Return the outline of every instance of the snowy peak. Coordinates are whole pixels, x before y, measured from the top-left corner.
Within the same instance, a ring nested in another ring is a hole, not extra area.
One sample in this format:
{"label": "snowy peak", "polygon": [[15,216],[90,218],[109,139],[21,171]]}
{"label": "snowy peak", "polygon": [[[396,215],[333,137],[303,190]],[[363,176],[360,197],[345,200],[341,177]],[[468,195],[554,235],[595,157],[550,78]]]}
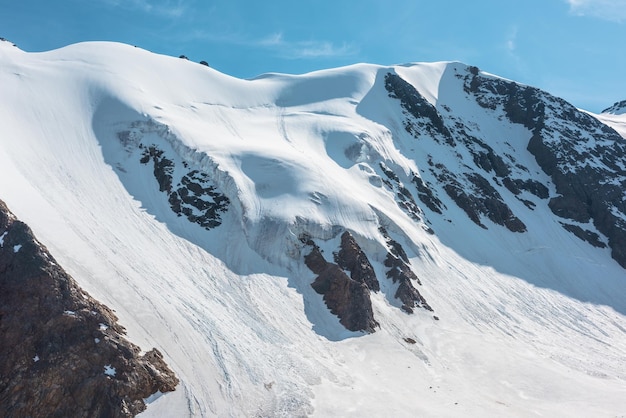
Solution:
{"label": "snowy peak", "polygon": [[[474,396],[466,388],[488,387],[499,367],[519,360],[492,363],[494,353],[529,353],[523,363],[563,377],[573,370],[585,375],[583,388],[597,394],[605,387],[589,376],[623,374],[621,345],[611,343],[615,335],[623,337],[626,290],[622,283],[626,266],[625,141],[617,132],[620,116],[587,114],[549,93],[494,76],[458,62],[421,63],[393,66],[362,64],[299,75],[271,74],[241,81],[197,63],[118,44],[97,41],[31,55],[4,43],[0,50],[0,179],[0,195],[43,238],[84,284],[114,306],[140,339],[163,341],[163,353],[180,378],[182,388],[158,405],[169,415],[293,416],[329,412],[324,406],[336,391],[348,394],[353,386],[380,394],[380,372],[405,411],[418,411],[405,388],[444,383],[452,395],[423,409],[430,416],[444,408],[451,416],[459,414],[451,398],[462,392],[469,406]],[[497,386],[516,411],[528,411],[528,399],[518,395],[534,388],[536,375],[530,377],[531,385]],[[481,416],[494,394],[481,393],[469,413]],[[391,404],[387,395],[358,397],[368,408]],[[558,408],[546,401],[541,411],[555,412]],[[533,400],[553,392],[534,390]],[[581,364],[581,360],[594,357],[594,364]]]}
{"label": "snowy peak", "polygon": [[[391,67],[359,65],[298,76],[269,75],[255,81],[265,83],[261,91],[271,92],[253,108],[233,103],[229,109],[206,101],[203,108],[191,104],[188,110],[200,118],[196,126],[183,128],[159,107],[151,111],[159,116],[111,116],[132,112],[119,102],[116,109],[101,104],[94,117],[94,129],[103,147],[105,160],[113,166],[128,190],[156,216],[173,227],[174,231],[221,256],[232,266],[238,259],[209,244],[201,231],[186,225],[186,221],[210,231],[220,226],[224,215],[231,220],[230,233],[242,238],[262,259],[288,267],[309,251],[301,247],[301,236],[328,241],[349,230],[363,239],[373,239],[376,258],[384,259],[386,237],[380,233],[381,227],[404,232],[409,224],[428,234],[436,234],[433,224],[435,217],[454,217],[458,208],[478,227],[489,230],[489,224],[501,225],[513,233],[526,233],[536,207],[549,207],[567,231],[597,247],[611,247],[614,259],[626,265],[620,243],[622,210],[616,194],[624,172],[616,158],[624,144],[615,131],[562,100],[533,88],[495,77],[458,62]],[[348,328],[374,330],[370,324]],[[160,195],[144,187],[151,182]],[[245,90],[259,92],[252,83]],[[579,139],[587,134],[594,142]]]}
{"label": "snowy peak", "polygon": [[[456,149],[457,160],[463,160],[466,154],[472,158],[452,174],[446,164],[429,161],[430,171],[445,191],[467,214],[474,222],[484,227],[480,219],[482,215],[514,232],[526,232],[526,226],[511,210],[501,195],[505,188],[532,211],[537,205],[536,198],[549,199],[549,189],[546,185],[528,176],[537,163],[551,179],[558,195],[550,198],[548,204],[555,215],[571,220],[578,224],[561,222],[564,228],[595,245],[604,247],[603,240],[592,230],[596,228],[607,236],[612,255],[622,266],[626,266],[622,242],[625,231],[622,226],[625,214],[619,190],[625,175],[622,159],[625,143],[616,131],[562,100],[536,89],[480,73],[476,67],[467,67],[465,71],[457,72],[455,77],[463,82],[462,89],[472,104],[466,104],[465,109],[453,108],[441,100],[437,101],[441,112],[427,103],[411,85],[390,74],[385,81],[391,97],[399,99],[407,117],[404,122],[405,130],[417,139],[422,135]],[[466,109],[475,104],[490,113],[490,117],[526,128],[519,139],[514,137],[504,142],[490,133],[481,132],[481,127],[472,121],[481,110],[475,108],[470,114]],[[513,155],[529,154],[535,159],[528,164],[519,164]],[[580,224],[593,223],[591,230],[585,229]],[[522,192],[535,197],[529,200],[521,197]],[[518,140],[517,148],[510,144]]]}
{"label": "snowy peak", "polygon": [[[618,158],[623,142],[611,128],[547,93],[481,72],[478,68],[453,62],[386,67],[362,64],[296,76],[273,74],[250,80],[233,79],[205,66],[123,45],[99,42],[75,45],[43,54],[26,54],[22,68],[45,82],[51,70],[64,90],[78,79],[85,88],[78,88],[77,106],[87,105],[93,110],[90,126],[106,164],[111,166],[127,192],[175,233],[212,252],[236,270],[242,255],[211,243],[219,228],[225,229],[263,259],[291,270],[302,255],[299,238],[302,234],[321,240],[334,239],[347,230],[372,244],[377,259],[384,260],[387,238],[380,233],[380,227],[403,235],[405,240],[414,243],[413,228],[427,235],[438,234],[439,219],[459,219],[458,211],[482,230],[497,225],[515,233],[525,233],[546,204],[560,218],[565,229],[600,247],[608,245],[621,265],[626,264],[620,245],[622,207],[616,198],[623,171]],[[94,66],[104,69],[102,73],[93,73]],[[43,95],[51,87],[40,85]]]}
{"label": "snowy peak", "polygon": [[622,114],[626,113],[626,100],[622,100],[624,101],[617,102],[615,103],[611,106],[603,110],[601,113],[604,114],[622,115]]}

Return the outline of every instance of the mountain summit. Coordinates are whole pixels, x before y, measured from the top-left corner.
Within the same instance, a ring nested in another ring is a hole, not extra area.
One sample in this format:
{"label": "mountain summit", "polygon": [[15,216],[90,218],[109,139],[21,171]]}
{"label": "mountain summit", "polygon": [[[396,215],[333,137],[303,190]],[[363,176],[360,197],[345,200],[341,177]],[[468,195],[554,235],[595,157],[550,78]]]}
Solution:
{"label": "mountain summit", "polygon": [[626,100],[622,100],[624,101],[617,102],[613,104],[613,105],[602,111],[602,113],[606,113],[620,115],[626,113]]}
{"label": "mountain summit", "polygon": [[420,63],[392,66],[361,64],[300,75],[268,74],[247,81],[230,77],[206,66],[120,44],[93,41],[43,53],[27,53],[0,41],[0,195],[84,289],[116,311],[133,342],[158,348],[181,382],[175,391],[150,402],[144,416],[375,416],[544,415],[591,416],[621,414],[626,387],[626,233],[624,117],[618,111],[592,115],[542,90],[510,81],[458,62]]}

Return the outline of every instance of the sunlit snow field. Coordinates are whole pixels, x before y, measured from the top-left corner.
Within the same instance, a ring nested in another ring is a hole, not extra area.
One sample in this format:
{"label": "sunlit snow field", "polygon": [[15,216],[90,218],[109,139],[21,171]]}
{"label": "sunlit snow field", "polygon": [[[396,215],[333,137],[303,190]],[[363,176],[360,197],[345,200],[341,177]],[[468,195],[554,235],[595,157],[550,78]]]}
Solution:
{"label": "sunlit snow field", "polygon": [[[453,73],[465,67],[458,62],[385,67],[363,64],[297,76],[270,74],[251,80],[238,80],[192,62],[158,55],[123,44],[84,43],[45,53],[27,53],[0,41],[0,196],[84,289],[116,311],[131,340],[147,350],[157,346],[182,382],[175,392],[150,399],[144,417],[227,416],[319,416],[370,417],[544,416],[613,417],[626,415],[626,271],[611,258],[609,249],[594,248],[563,229],[541,199],[534,212],[513,198],[509,203],[529,231],[520,235],[485,220],[488,229],[479,228],[448,198],[443,216],[423,209],[435,236],[400,210],[372,170],[383,159],[405,174],[424,171],[428,154],[437,153],[452,172],[460,165],[453,152],[439,149],[434,141],[416,143],[401,126],[399,105],[389,100],[380,77],[393,70],[415,86],[434,106],[447,106],[482,129],[494,149],[508,147],[541,181],[549,182],[526,149],[527,130],[489,115],[460,95]],[[310,285],[316,276],[303,265],[297,235],[308,230],[328,254],[336,248],[335,225],[353,231],[377,271],[383,289],[371,299],[380,329],[369,335],[346,331]],[[173,215],[147,167],[133,162],[114,134],[132,123],[150,121],[166,128],[143,134],[159,143],[174,158],[210,173],[232,203],[220,227],[207,231]],[[382,222],[405,248],[423,285],[419,290],[435,310],[406,315],[389,296],[392,284],[385,279],[383,243],[377,229]],[[625,115],[599,115],[624,135]],[[507,136],[509,145],[496,139]]]}

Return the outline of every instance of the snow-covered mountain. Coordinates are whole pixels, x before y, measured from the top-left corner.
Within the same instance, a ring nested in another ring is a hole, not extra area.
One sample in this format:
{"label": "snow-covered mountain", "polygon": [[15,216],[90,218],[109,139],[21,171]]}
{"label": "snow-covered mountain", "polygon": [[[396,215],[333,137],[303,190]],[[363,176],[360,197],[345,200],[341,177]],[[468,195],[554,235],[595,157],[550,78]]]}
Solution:
{"label": "snow-covered mountain", "polygon": [[176,390],[151,402],[144,416],[521,416],[617,416],[626,413],[626,158],[626,116],[620,110],[591,115],[544,91],[505,80],[457,62],[422,63],[394,66],[361,64],[302,75],[267,74],[252,80],[239,80],[202,65],[120,44],[97,42],[79,44],[44,53],[26,53],[7,42],[0,42],[0,196],[83,288],[114,310],[130,339],[144,347],[157,347],[181,382]]}
{"label": "snow-covered mountain", "polygon": [[603,114],[606,113],[612,114],[619,115],[626,113],[626,100],[624,100],[616,103],[602,111]]}

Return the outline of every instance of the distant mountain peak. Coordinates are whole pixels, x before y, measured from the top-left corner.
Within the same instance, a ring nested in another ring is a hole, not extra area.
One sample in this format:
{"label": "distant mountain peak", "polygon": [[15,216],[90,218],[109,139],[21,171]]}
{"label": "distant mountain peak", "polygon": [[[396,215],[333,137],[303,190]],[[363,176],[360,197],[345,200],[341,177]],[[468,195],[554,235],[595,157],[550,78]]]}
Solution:
{"label": "distant mountain peak", "polygon": [[626,100],[622,100],[613,104],[613,105],[603,110],[601,113],[606,113],[618,115],[625,114],[626,112]]}

